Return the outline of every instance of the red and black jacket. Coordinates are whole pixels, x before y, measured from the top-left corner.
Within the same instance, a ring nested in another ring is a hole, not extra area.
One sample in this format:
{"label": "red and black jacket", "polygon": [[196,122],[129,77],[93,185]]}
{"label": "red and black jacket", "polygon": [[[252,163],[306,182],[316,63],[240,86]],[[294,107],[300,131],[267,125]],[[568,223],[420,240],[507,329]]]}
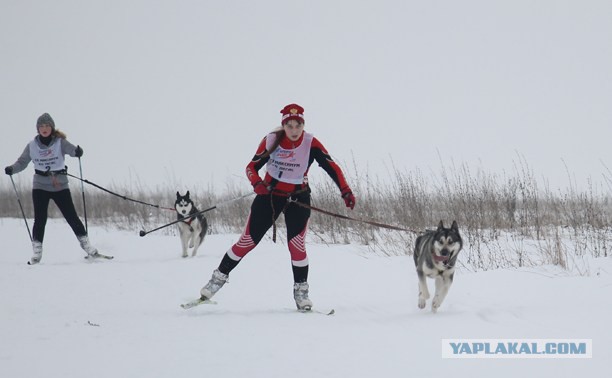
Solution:
{"label": "red and black jacket", "polygon": [[[305,179],[303,184],[293,184],[277,180],[267,174],[263,180],[267,186],[271,186],[274,190],[274,194],[288,194],[308,188],[307,176],[310,165],[316,160],[320,167],[326,171],[342,192],[348,189],[348,185],[341,169],[333,160],[325,148],[315,136],[312,141],[308,163],[308,167],[304,175]],[[253,158],[246,168],[246,175],[253,186],[262,180],[258,172],[269,161],[269,154],[266,153],[266,135],[259,145]],[[301,136],[297,141],[293,142],[285,136],[281,139],[280,147],[287,149],[291,149],[295,148],[301,144],[304,138],[304,131]]]}

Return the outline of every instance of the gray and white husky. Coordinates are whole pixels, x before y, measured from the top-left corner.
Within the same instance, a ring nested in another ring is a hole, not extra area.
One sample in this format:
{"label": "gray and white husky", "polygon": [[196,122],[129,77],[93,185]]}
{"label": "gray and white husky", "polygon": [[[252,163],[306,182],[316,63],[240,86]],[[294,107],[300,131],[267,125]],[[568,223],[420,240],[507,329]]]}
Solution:
{"label": "gray and white husky", "polygon": [[208,224],[206,218],[201,214],[197,214],[198,210],[193,202],[190,198],[190,193],[188,190],[185,196],[182,196],[177,190],[175,205],[175,209],[177,213],[177,220],[182,220],[177,223],[179,230],[182,247],[182,257],[188,257],[188,248],[192,248],[192,257],[196,255],[198,249],[204,240],[208,230]]}
{"label": "gray and white husky", "polygon": [[435,292],[432,304],[432,312],[436,312],[444,300],[453,281],[457,257],[463,245],[456,221],[453,222],[450,228],[445,228],[441,220],[436,230],[429,230],[424,234],[417,237],[415,244],[414,257],[419,283],[418,307],[421,309],[425,308],[427,300],[430,296],[426,280],[426,276],[435,279]]}

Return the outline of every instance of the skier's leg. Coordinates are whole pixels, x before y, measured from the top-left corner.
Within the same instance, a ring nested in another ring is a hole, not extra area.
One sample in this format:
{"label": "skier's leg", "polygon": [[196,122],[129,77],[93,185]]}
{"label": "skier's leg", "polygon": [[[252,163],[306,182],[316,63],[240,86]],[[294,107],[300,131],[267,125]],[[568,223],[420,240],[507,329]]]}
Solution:
{"label": "skier's leg", "polygon": [[[291,204],[285,211],[285,219],[287,230],[288,247],[290,252],[294,279],[294,298],[298,309],[304,309],[309,310],[313,306],[312,302],[309,298],[309,285],[307,281],[309,265],[305,243],[307,226],[310,215],[310,210],[295,204]],[[307,194],[299,196],[298,201],[305,204],[310,204],[310,196]]]}
{"label": "skier's leg", "polygon": [[40,262],[42,257],[44,236],[48,213],[48,207],[50,199],[49,192],[39,189],[34,189],[32,192],[32,196],[34,211],[34,219],[32,241],[33,255],[30,261],[30,264],[35,264]]}
{"label": "skier's leg", "polygon": [[[239,263],[244,256],[256,247],[272,224],[273,214],[276,218],[280,215],[280,211],[274,212],[269,196],[257,196],[253,202],[251,207],[251,211],[247,220],[244,232],[239,239],[225,254],[218,268],[214,271],[210,280],[200,291],[201,296],[208,299],[212,298],[228,280],[228,275]],[[273,195],[274,205],[275,208],[283,209],[278,204],[285,201],[281,198],[280,201]]]}
{"label": "skier's leg", "polygon": [[77,213],[69,189],[65,189],[54,193],[52,197],[58,207],[75,234],[79,242],[82,249],[90,256],[95,256],[98,252],[96,248],[91,245],[86,230]]}

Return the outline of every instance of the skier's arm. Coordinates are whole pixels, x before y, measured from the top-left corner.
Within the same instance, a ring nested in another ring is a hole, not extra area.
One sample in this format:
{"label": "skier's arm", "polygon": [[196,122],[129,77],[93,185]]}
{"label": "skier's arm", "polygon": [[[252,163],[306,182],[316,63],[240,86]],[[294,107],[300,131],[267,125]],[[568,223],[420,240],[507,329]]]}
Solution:
{"label": "skier's arm", "polygon": [[29,144],[27,144],[21,155],[17,160],[11,167],[12,167],[12,173],[15,174],[20,172],[24,170],[28,165],[31,160],[31,158],[29,148]]}
{"label": "skier's arm", "polygon": [[355,197],[346,181],[343,173],[339,166],[335,163],[323,145],[314,137],[312,144],[310,158],[316,160],[319,164],[328,174],[336,184],[340,190],[341,194],[346,206],[352,210],[354,208],[356,201]]}
{"label": "skier's arm", "polygon": [[76,149],[78,148],[64,138],[60,138],[62,153],[68,155],[72,157],[76,157]]}
{"label": "skier's arm", "polygon": [[341,169],[335,161],[331,157],[325,148],[316,137],[312,142],[310,156],[311,160],[316,160],[320,167],[325,170],[330,177],[336,184],[341,191],[343,191],[349,187],[347,183],[343,173]]}
{"label": "skier's arm", "polygon": [[254,156],[247,166],[246,169],[246,175],[250,182],[253,186],[262,180],[258,172],[267,162],[269,160],[269,156],[263,157],[262,156],[266,151],[266,137],[260,143]]}

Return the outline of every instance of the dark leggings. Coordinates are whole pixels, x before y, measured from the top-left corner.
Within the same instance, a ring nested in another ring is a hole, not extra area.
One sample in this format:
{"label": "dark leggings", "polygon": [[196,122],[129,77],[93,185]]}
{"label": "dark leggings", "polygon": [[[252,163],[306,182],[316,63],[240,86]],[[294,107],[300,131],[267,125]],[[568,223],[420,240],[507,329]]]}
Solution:
{"label": "dark leggings", "polygon": [[[274,221],[284,212],[285,223],[287,230],[287,240],[290,241],[305,231],[311,212],[311,210],[289,202],[287,196],[269,195],[258,195],[253,201],[249,218],[245,231],[238,242],[232,246],[232,252],[240,258],[244,257],[250,251],[260,242],[266,233],[272,226]],[[225,274],[229,274],[238,264],[240,260],[232,259],[226,252],[219,266],[219,271]],[[292,265],[293,273],[295,282],[306,282],[308,275],[308,264],[301,266]],[[294,196],[295,199],[303,204],[310,205],[310,193],[303,193]],[[295,246],[290,243],[289,248],[292,254],[292,258],[302,254],[305,257],[306,253],[303,246],[300,250],[296,251]]]}
{"label": "dark leggings", "polygon": [[[273,195],[271,199],[269,194],[266,196],[257,196],[252,203],[250,217],[250,225],[249,223],[250,234],[255,244],[259,243],[266,233],[272,226],[273,222],[284,212],[286,228],[287,228],[287,239],[290,240],[302,232],[306,226],[312,210],[288,202],[288,197]],[[310,193],[304,193],[299,195],[295,196],[295,200],[310,206]]]}
{"label": "dark leggings", "polygon": [[86,235],[87,234],[84,226],[78,216],[72,200],[71,194],[69,189],[65,189],[57,192],[52,192],[39,189],[33,189],[32,196],[34,208],[33,240],[43,242],[46,224],[48,216],[48,207],[51,199],[55,202],[57,206],[77,237]]}

